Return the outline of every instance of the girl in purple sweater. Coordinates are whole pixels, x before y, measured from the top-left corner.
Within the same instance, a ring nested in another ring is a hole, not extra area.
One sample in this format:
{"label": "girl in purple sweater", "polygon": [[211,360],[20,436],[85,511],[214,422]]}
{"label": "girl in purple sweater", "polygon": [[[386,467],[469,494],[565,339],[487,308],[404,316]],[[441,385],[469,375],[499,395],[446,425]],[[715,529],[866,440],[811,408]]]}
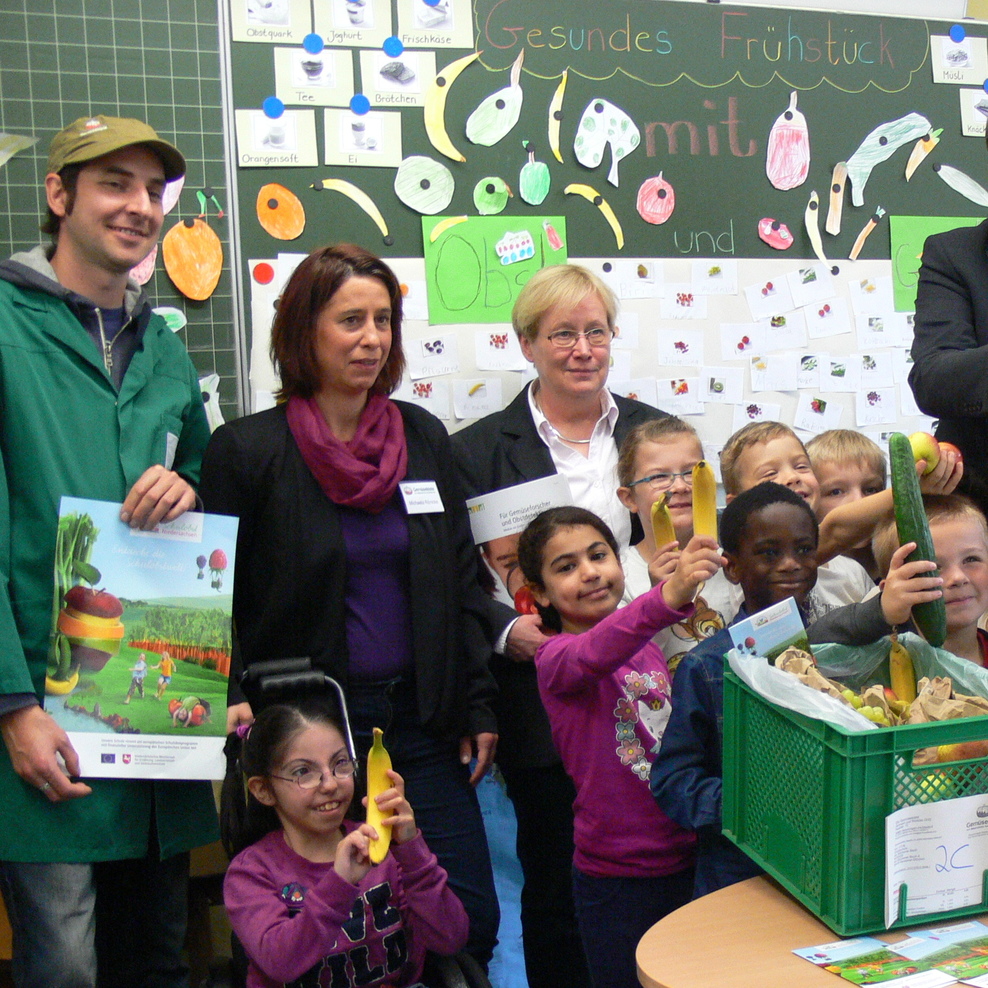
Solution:
{"label": "girl in purple sweater", "polygon": [[613,534],[596,515],[579,507],[551,508],[535,518],[521,535],[518,548],[519,563],[539,607],[543,624],[559,632],[540,647],[535,657],[539,689],[559,754],[578,791],[575,803],[574,895],[581,935],[595,988],[636,988],[635,947],[645,931],[667,913],[691,900],[695,837],[668,818],[651,797],[647,778],[669,716],[670,679],[665,659],[651,639],[661,629],[689,617],[698,587],[721,567],[722,559],[713,538],[694,536],[681,552],[673,574],[619,611],[625,580]]}
{"label": "girl in purple sweater", "polygon": [[395,812],[384,824],[392,827],[391,849],[381,865],[370,864],[368,842],[377,836],[373,827],[344,819],[354,794],[355,763],[340,728],[323,701],[309,699],[299,704],[269,706],[256,718],[242,744],[241,814],[224,807],[228,831],[235,845],[246,846],[229,865],[224,884],[224,899],[232,926],[249,957],[248,988],[301,984],[326,985],[342,988],[413,985],[421,977],[426,951],[452,955],[465,946],[469,923],[461,903],[447,887],[446,874],[424,842],[404,793],[404,781],[395,771],[388,774],[395,785],[376,798],[381,809]]}

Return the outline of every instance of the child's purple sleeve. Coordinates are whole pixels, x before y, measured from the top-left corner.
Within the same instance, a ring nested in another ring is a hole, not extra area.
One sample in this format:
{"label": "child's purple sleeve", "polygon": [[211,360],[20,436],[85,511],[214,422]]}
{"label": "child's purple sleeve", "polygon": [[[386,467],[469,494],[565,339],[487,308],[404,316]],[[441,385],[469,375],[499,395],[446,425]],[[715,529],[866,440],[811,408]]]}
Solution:
{"label": "child's purple sleeve", "polygon": [[580,634],[562,634],[549,638],[536,653],[535,659],[540,685],[549,692],[558,695],[578,692],[621,667],[661,630],[687,618],[693,611],[693,603],[680,611],[673,610],[665,601],[660,584],[603,619],[595,626]]}
{"label": "child's purple sleeve", "polygon": [[461,902],[448,886],[447,875],[419,832],[413,839],[401,845],[391,844],[391,852],[400,867],[406,919],[405,925],[418,949],[448,956],[456,953],[465,947],[469,930],[469,920]]}

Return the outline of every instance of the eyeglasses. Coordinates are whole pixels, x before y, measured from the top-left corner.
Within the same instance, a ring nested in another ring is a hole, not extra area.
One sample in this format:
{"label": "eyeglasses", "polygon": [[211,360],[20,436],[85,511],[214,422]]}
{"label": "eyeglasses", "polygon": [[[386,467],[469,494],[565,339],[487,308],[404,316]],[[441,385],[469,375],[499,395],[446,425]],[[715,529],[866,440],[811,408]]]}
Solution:
{"label": "eyeglasses", "polygon": [[[288,776],[273,775],[270,777],[286,781],[295,782],[301,790],[311,790],[317,788],[323,781],[325,774],[325,770],[311,768],[307,769],[300,768],[295,774]],[[332,765],[328,770],[331,775],[338,780],[343,780],[353,776],[357,766],[351,758],[341,758]]]}
{"label": "eyeglasses", "polygon": [[632,488],[638,485],[647,484],[652,490],[663,491],[671,488],[677,478],[681,478],[687,487],[692,488],[693,482],[692,468],[681,472],[667,473],[658,473],[641,478],[628,484],[628,488]]}
{"label": "eyeglasses", "polygon": [[598,327],[580,332],[569,329],[561,329],[548,334],[547,339],[558,349],[573,349],[580,338],[585,338],[590,347],[608,345],[614,334],[613,330],[608,327]]}

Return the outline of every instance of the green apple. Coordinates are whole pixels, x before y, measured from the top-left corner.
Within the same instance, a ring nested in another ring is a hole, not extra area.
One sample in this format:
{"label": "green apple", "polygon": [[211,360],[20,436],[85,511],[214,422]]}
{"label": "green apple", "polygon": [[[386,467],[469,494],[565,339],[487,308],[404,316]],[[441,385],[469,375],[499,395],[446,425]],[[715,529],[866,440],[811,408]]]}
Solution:
{"label": "green apple", "polygon": [[929,474],[938,464],[940,457],[940,449],[936,439],[931,434],[924,432],[914,432],[909,438],[915,461],[926,460],[926,466],[922,474]]}

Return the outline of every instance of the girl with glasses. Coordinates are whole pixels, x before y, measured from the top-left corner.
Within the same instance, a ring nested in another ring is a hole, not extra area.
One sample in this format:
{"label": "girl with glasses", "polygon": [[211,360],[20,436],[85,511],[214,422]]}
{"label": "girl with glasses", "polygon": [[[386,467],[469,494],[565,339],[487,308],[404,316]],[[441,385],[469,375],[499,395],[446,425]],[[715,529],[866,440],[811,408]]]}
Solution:
{"label": "girl with glasses", "polygon": [[224,880],[224,898],[233,928],[249,956],[248,988],[264,988],[291,982],[404,986],[419,982],[427,950],[451,956],[466,944],[468,917],[417,827],[400,774],[389,771],[393,787],[376,797],[380,810],[394,812],[382,825],[392,828],[390,851],[381,865],[371,865],[368,843],[379,835],[370,824],[348,819],[355,786],[355,763],[341,729],[323,700],[312,698],[295,705],[278,704],[264,709],[244,736],[239,759],[241,771],[224,789],[224,824],[233,849],[238,849]]}

